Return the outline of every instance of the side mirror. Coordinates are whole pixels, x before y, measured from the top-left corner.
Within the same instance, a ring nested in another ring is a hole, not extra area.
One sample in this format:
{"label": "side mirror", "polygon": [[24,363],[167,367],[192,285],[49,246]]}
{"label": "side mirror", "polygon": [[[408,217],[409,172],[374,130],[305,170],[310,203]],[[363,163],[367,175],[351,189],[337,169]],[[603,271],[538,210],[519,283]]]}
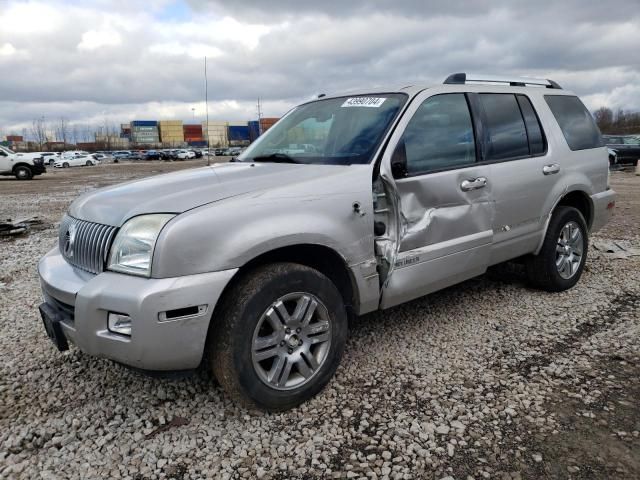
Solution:
{"label": "side mirror", "polygon": [[393,177],[397,179],[406,177],[408,173],[407,167],[406,152],[405,144],[403,140],[401,140],[396,147],[391,159],[391,170]]}

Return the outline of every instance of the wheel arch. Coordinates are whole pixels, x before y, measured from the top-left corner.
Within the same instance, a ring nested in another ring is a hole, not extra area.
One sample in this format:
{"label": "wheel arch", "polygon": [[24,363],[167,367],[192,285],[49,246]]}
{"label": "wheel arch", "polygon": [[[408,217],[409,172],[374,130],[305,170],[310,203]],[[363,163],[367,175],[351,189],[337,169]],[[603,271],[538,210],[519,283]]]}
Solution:
{"label": "wheel arch", "polygon": [[12,168],[12,171],[15,172],[17,168],[21,167],[25,167],[29,169],[32,173],[33,175],[33,167],[31,164],[24,162],[19,162],[15,164],[14,164]]}
{"label": "wheel arch", "polygon": [[284,262],[290,262],[304,265],[319,271],[333,282],[340,292],[348,311],[352,311],[357,302],[357,284],[344,258],[335,250],[327,246],[318,244],[305,243],[283,246],[259,254],[242,265],[224,290],[222,296],[241,278],[256,268],[269,263]]}
{"label": "wheel arch", "polygon": [[576,208],[583,216],[587,224],[587,228],[590,230],[593,222],[594,208],[591,198],[584,190],[576,189],[564,193],[556,201],[546,219],[540,240],[534,254],[537,255],[542,247],[549,225],[552,216],[559,206],[567,206]]}

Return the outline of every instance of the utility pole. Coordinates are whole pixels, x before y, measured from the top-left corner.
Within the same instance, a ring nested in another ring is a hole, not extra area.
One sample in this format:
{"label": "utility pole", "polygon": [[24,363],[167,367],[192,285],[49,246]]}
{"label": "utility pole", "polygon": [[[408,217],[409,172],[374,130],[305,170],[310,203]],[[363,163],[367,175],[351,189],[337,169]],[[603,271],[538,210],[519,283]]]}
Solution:
{"label": "utility pole", "polygon": [[207,149],[207,166],[211,165],[210,164],[210,152],[209,129],[209,123],[208,100],[208,90],[207,67],[207,58],[205,55],[204,62],[204,66],[205,88],[205,111],[206,109],[205,116],[205,130]]}
{"label": "utility pole", "polygon": [[257,105],[258,126],[258,129],[259,137],[262,133],[261,120],[262,116],[261,103],[260,98],[258,98]]}

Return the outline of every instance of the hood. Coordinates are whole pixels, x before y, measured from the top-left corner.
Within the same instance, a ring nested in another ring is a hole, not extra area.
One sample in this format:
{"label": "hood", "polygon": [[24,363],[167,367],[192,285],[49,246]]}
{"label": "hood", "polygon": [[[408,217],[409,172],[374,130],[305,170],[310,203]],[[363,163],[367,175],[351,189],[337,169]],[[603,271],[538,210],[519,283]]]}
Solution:
{"label": "hood", "polygon": [[221,164],[160,175],[104,188],[84,194],[72,203],[69,210],[70,215],[79,219],[114,226],[120,226],[127,220],[137,215],[155,213],[181,213],[200,206],[238,195],[291,185],[315,179],[332,183],[332,178],[345,172],[351,167],[328,165],[313,165],[262,163],[251,164],[238,162]]}

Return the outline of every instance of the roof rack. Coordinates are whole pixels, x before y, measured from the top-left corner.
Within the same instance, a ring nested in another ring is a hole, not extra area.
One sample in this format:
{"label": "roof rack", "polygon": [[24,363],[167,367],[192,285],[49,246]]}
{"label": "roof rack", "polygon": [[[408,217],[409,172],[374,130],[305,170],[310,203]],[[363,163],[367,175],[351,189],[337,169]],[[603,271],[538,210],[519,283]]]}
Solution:
{"label": "roof rack", "polygon": [[478,83],[501,84],[506,84],[510,86],[519,86],[523,87],[528,86],[540,86],[553,89],[562,89],[561,86],[552,80],[546,79],[541,79],[522,77],[512,77],[491,75],[479,74],[455,73],[450,75],[445,79],[444,84],[459,84]]}

